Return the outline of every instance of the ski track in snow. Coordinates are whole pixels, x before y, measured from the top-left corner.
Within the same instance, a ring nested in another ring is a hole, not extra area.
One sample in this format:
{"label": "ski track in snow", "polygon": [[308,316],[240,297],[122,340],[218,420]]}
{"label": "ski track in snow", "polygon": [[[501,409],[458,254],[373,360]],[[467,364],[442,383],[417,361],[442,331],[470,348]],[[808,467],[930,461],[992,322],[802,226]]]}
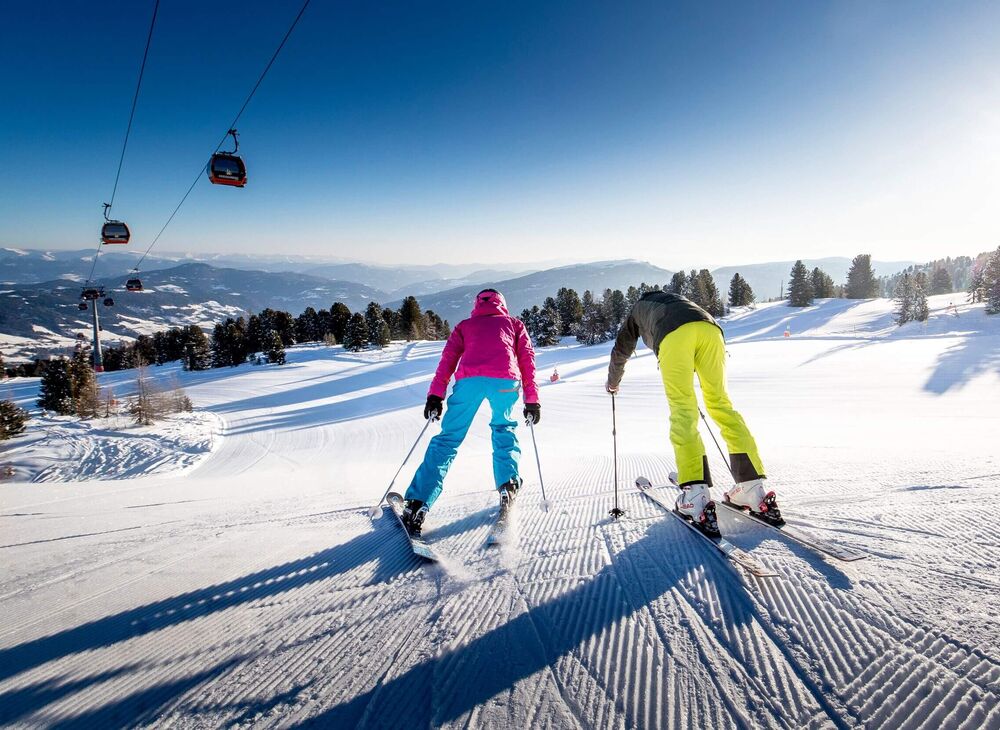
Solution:
{"label": "ski track in snow", "polygon": [[[981,516],[1000,488],[1000,460],[987,450],[991,436],[965,424],[987,423],[997,404],[996,378],[987,373],[949,389],[948,401],[924,387],[949,348],[918,339],[848,350],[818,337],[814,341],[751,340],[730,346],[732,394],[754,425],[787,514],[808,529],[871,554],[862,563],[836,563],[728,513],[719,514],[723,532],[780,577],[747,579],[631,486],[640,474],[663,486],[673,466],[666,444],[666,419],[655,364],[645,350],[629,365],[619,406],[619,482],[625,519],[610,520],[613,488],[608,401],[601,391],[608,347],[558,347],[540,353],[540,373],[557,364],[564,380],[541,391],[545,417],[537,430],[551,511],[542,512],[531,442],[523,443],[525,487],[518,502],[513,542],[484,546],[498,503],[488,481],[489,433],[481,413],[428,520],[426,534],[445,559],[433,566],[412,556],[390,510],[372,523],[366,515],[420,429],[419,407],[441,345],[418,343],[355,356],[324,348],[298,348],[285,367],[184,374],[193,401],[219,420],[221,433],[212,452],[177,479],[152,475],[126,482],[2,485],[0,601],[0,725],[17,727],[210,727],[855,728],[1000,728],[1000,530]],[[882,393],[881,427],[903,430],[899,440],[858,417]],[[789,312],[761,308],[744,327],[760,333]],[[820,409],[826,417],[804,433],[787,427]],[[726,486],[720,461],[706,440],[718,488]],[[395,485],[403,490],[416,464],[409,464]],[[892,368],[905,347],[910,369]]]}

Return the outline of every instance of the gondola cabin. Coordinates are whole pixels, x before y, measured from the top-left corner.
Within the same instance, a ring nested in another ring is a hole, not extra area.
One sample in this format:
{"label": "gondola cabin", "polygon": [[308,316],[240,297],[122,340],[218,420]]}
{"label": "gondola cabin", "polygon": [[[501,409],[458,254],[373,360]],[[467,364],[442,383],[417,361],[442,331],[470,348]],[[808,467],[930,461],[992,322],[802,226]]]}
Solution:
{"label": "gondola cabin", "polygon": [[82,289],[81,299],[85,301],[92,301],[100,298],[104,296],[104,292],[103,288],[97,288],[90,287]]}
{"label": "gondola cabin", "polygon": [[143,291],[143,285],[140,279],[136,278],[132,278],[127,280],[125,287],[128,292],[139,292]]}
{"label": "gondola cabin", "polygon": [[104,306],[106,307],[110,307],[114,306],[114,299],[110,297],[105,297],[103,301]]}
{"label": "gondola cabin", "polygon": [[128,244],[130,239],[130,231],[127,225],[123,221],[109,220],[103,224],[102,228],[101,239],[103,244]]}
{"label": "gondola cabin", "polygon": [[208,177],[213,184],[244,187],[247,181],[246,167],[242,159],[237,155],[225,151],[213,154],[208,167]]}
{"label": "gondola cabin", "polygon": [[78,309],[82,311],[86,311],[88,307],[86,303],[81,301],[78,305]]}

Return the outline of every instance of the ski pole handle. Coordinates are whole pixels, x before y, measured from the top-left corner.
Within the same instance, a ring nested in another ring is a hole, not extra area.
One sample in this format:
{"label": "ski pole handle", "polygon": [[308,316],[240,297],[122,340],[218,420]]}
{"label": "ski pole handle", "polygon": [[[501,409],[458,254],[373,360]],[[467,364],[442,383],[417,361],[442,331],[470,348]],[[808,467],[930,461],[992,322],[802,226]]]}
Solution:
{"label": "ski pole handle", "polygon": [[369,510],[369,514],[373,515],[379,512],[379,509],[392,489],[396,480],[407,462],[412,455],[430,424],[435,419],[428,417],[424,425],[410,449],[378,503]]}

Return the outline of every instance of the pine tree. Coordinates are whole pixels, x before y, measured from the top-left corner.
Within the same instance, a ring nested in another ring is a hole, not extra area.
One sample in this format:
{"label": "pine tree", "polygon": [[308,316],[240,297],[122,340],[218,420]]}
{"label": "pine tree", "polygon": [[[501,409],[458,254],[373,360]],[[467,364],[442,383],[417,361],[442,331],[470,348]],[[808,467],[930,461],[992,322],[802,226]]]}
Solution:
{"label": "pine tree", "polygon": [[383,319],[387,325],[390,333],[390,340],[394,340],[405,339],[400,327],[401,319],[398,311],[385,306],[382,312]]}
{"label": "pine tree", "polygon": [[878,283],[871,265],[871,254],[860,254],[855,256],[848,272],[845,290],[845,297],[849,299],[865,299],[877,297],[878,292]]}
{"label": "pine tree", "polygon": [[264,349],[268,363],[273,364],[282,365],[286,363],[286,356],[284,344],[278,332],[272,331],[269,336],[270,341],[266,343]]}
{"label": "pine tree", "polygon": [[835,285],[832,278],[828,274],[818,267],[815,267],[812,271],[810,276],[814,298],[833,298],[835,295]]}
{"label": "pine tree", "polygon": [[901,326],[914,319],[914,295],[913,282],[910,275],[907,271],[898,282],[894,292],[894,297],[896,304],[894,315],[894,321]]}
{"label": "pine tree", "polygon": [[928,285],[927,276],[920,271],[914,278],[913,283],[912,308],[912,317],[914,321],[925,322],[929,317],[929,308],[927,300],[926,289]]}
{"label": "pine tree", "polygon": [[667,290],[671,293],[687,296],[689,292],[688,281],[684,271],[678,271],[673,274],[670,282],[667,286]]}
{"label": "pine tree", "polygon": [[810,306],[813,302],[813,291],[811,278],[807,269],[801,260],[797,260],[793,266],[790,275],[788,302],[789,306],[796,307],[803,307]]}
{"label": "pine tree", "polygon": [[315,342],[320,340],[322,336],[320,329],[319,317],[314,307],[308,306],[294,321],[295,342]]}
{"label": "pine tree", "polygon": [[68,366],[68,370],[72,393],[73,403],[73,411],[81,418],[92,418],[97,417],[99,410],[99,396],[89,348],[84,346],[78,346]]}
{"label": "pine tree", "polygon": [[970,277],[968,287],[968,301],[971,303],[978,303],[985,300],[986,289],[985,266],[977,263],[973,268]]}
{"label": "pine tree", "polygon": [[539,347],[546,347],[559,344],[562,330],[559,311],[554,301],[549,298],[538,314],[537,327],[537,337],[532,338]]}
{"label": "pine tree", "polygon": [[606,321],[607,335],[609,339],[617,336],[618,331],[628,315],[629,311],[629,306],[622,291],[617,289],[613,290],[607,289],[604,294],[603,301],[604,317]]}
{"label": "pine tree", "polygon": [[704,303],[699,304],[713,316],[720,317],[725,314],[724,306],[719,292],[711,273],[708,269],[703,269],[698,272],[697,277],[699,284],[699,288],[704,298]]}
{"label": "pine tree", "polygon": [[183,331],[184,335],[185,369],[191,371],[201,371],[211,367],[212,361],[211,344],[199,325],[189,325]]}
{"label": "pine tree", "polygon": [[1000,313],[1000,247],[998,247],[988,260],[984,273],[984,284],[986,307],[986,314],[995,314]]}
{"label": "pine tree", "polygon": [[735,307],[748,306],[754,302],[755,296],[752,289],[747,281],[738,273],[735,273],[730,283],[729,294],[729,303],[730,307]]}
{"label": "pine tree", "polygon": [[357,352],[364,349],[367,345],[367,328],[364,317],[361,313],[354,313],[348,322],[342,341],[343,346],[345,350]]}
{"label": "pine tree", "polygon": [[933,271],[930,286],[930,293],[933,295],[953,293],[953,284],[951,276],[945,267],[936,267]]}
{"label": "pine tree", "polygon": [[531,308],[525,308],[521,313],[519,317],[524,326],[534,346],[538,344],[538,334],[539,330],[538,323],[540,312],[540,308],[536,305]]}
{"label": "pine tree", "polygon": [[331,316],[330,333],[333,334],[337,342],[342,342],[347,326],[352,314],[349,308],[341,302],[337,302],[332,305],[330,310]]}
{"label": "pine tree", "polygon": [[583,308],[580,298],[576,291],[562,286],[558,291],[555,299],[561,323],[561,334],[565,336],[574,334],[576,328],[582,320]]}
{"label": "pine tree", "polygon": [[0,441],[8,439],[21,433],[25,430],[26,424],[29,418],[29,414],[23,409],[17,406],[13,401],[8,400],[0,401]]}
{"label": "pine tree", "polygon": [[427,310],[424,314],[424,327],[426,340],[447,340],[450,334],[450,328],[446,321],[442,320],[436,313],[431,310]]}
{"label": "pine tree", "polygon": [[219,323],[214,326],[211,344],[211,368],[217,368],[227,366],[231,364],[229,347],[226,341],[227,333],[226,327],[224,323]]}
{"label": "pine tree", "polygon": [[364,316],[366,327],[367,341],[378,348],[382,348],[389,344],[390,339],[388,328],[382,314],[382,306],[373,301],[368,304]]}
{"label": "pine tree", "polygon": [[582,318],[576,336],[579,342],[589,345],[595,344],[608,340],[608,331],[602,303],[595,300],[591,292],[587,289],[584,293],[581,303],[583,310]]}
{"label": "pine tree", "polygon": [[422,330],[423,322],[423,317],[419,303],[414,296],[409,296],[404,299],[400,308],[400,327],[404,338],[408,340],[418,340],[423,338],[424,334]]}
{"label": "pine tree", "polygon": [[64,358],[58,358],[47,361],[41,378],[37,403],[40,408],[62,415],[67,415],[72,413],[74,409],[72,383],[69,372],[69,362]]}

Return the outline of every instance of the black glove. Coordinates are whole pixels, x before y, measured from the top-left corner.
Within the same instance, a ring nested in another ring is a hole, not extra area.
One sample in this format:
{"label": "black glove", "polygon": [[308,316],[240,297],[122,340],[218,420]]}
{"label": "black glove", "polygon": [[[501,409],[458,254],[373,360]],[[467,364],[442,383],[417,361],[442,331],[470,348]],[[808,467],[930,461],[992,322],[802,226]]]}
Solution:
{"label": "black glove", "polygon": [[423,414],[425,419],[438,420],[441,418],[443,411],[443,400],[441,397],[434,395],[428,395]]}
{"label": "black glove", "polygon": [[526,403],[524,409],[523,414],[526,421],[532,424],[536,424],[539,423],[541,415],[541,408],[539,403]]}

